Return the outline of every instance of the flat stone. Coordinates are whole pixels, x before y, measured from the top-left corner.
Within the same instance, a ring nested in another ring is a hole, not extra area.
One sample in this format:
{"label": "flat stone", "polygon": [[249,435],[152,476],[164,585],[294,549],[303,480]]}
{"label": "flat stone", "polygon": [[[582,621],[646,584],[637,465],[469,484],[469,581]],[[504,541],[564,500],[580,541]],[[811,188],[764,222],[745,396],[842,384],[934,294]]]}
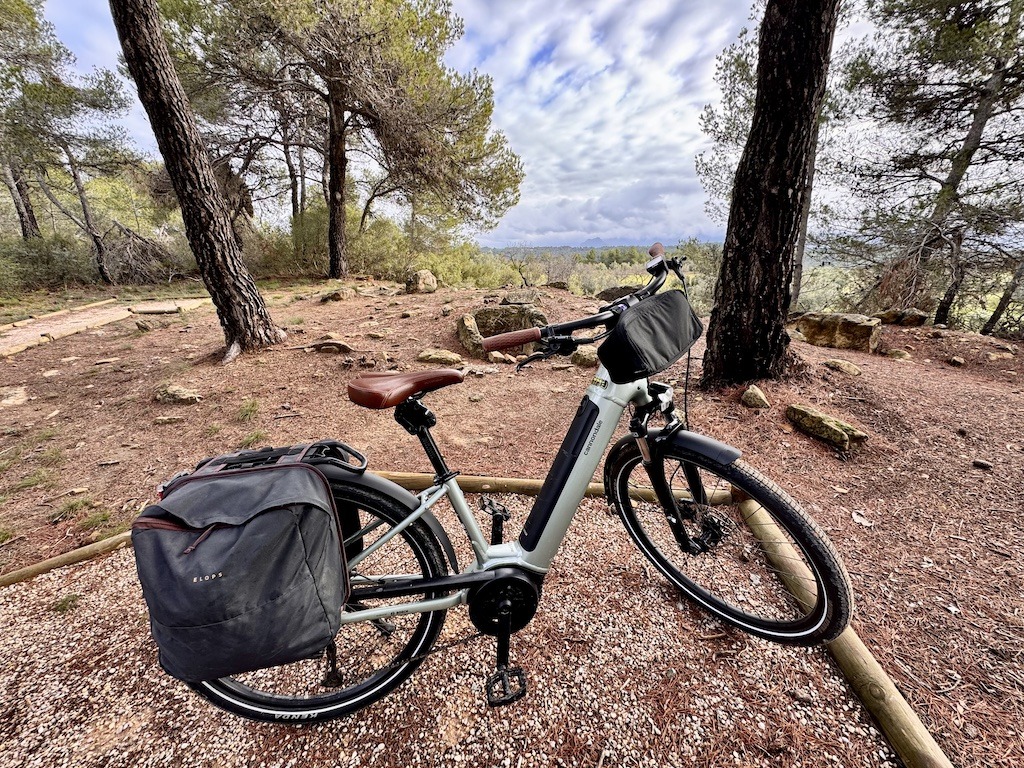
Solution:
{"label": "flat stone", "polygon": [[743,394],[741,398],[741,403],[748,408],[759,409],[766,409],[771,407],[770,403],[761,389],[755,385],[751,385]]}
{"label": "flat stone", "polygon": [[868,435],[843,421],[839,419],[828,415],[809,406],[794,404],[787,407],[786,416],[800,431],[845,451],[862,443],[868,439]]}
{"label": "flat stone", "polygon": [[443,365],[460,365],[464,364],[464,360],[462,356],[448,350],[433,348],[429,348],[421,351],[417,358],[418,361]]}
{"label": "flat stone", "polygon": [[169,384],[159,389],[154,398],[159,402],[167,404],[194,404],[199,402],[203,399],[200,394],[181,385],[175,384]]}
{"label": "flat stone", "polygon": [[526,288],[512,291],[511,291],[504,296],[500,303],[503,305],[535,305],[539,303],[543,297],[543,293],[535,288]]}
{"label": "flat stone", "polygon": [[989,362],[994,362],[1004,360],[1013,359],[1015,355],[1011,352],[988,352],[985,356]]}
{"label": "flat stone", "polygon": [[94,362],[94,365],[98,366],[101,365],[107,365],[112,364],[119,361],[121,359],[118,357],[112,357],[114,358],[101,359]]}
{"label": "flat stone", "polygon": [[318,341],[311,344],[306,349],[320,353],[333,354],[350,354],[355,350],[346,342],[339,340],[326,340],[324,341]]}
{"label": "flat stone", "polygon": [[495,363],[503,363],[507,362],[504,354],[498,351],[492,351],[487,354],[487,358],[488,362]]}
{"label": "flat stone", "polygon": [[899,349],[892,349],[887,351],[886,356],[892,359],[900,361],[907,361],[912,360],[912,355],[907,351]]}
{"label": "flat stone", "polygon": [[858,376],[862,374],[861,369],[851,362],[846,360],[836,358],[824,361],[822,364],[830,369],[842,372],[852,376]]}
{"label": "flat stone", "polygon": [[948,359],[948,364],[954,367],[961,367],[965,365],[965,358],[958,356],[953,356]]}
{"label": "flat stone", "polygon": [[976,468],[986,470],[990,470],[993,468],[993,464],[988,461],[980,459],[976,459],[972,461],[972,466]]}
{"label": "flat stone", "polygon": [[355,290],[348,287],[343,287],[325,294],[320,298],[320,302],[322,303],[343,301],[355,298],[357,294]]}
{"label": "flat stone", "polygon": [[14,406],[21,405],[28,402],[28,396],[26,388],[22,385],[17,387],[0,387],[0,406]]}
{"label": "flat stone", "polygon": [[181,299],[177,300],[144,302],[131,307],[130,312],[134,314],[148,315],[165,314],[176,314],[198,308],[206,304],[212,303],[210,299]]}
{"label": "flat stone", "polygon": [[481,402],[485,397],[481,394],[476,393],[469,396],[469,401],[474,403]]}
{"label": "flat stone", "polygon": [[49,370],[42,373],[43,378],[50,378],[58,376],[60,373],[60,371],[55,369],[53,370]]}
{"label": "flat stone", "polygon": [[163,425],[180,423],[185,421],[184,417],[178,416],[159,416],[154,419],[154,423],[158,425]]}

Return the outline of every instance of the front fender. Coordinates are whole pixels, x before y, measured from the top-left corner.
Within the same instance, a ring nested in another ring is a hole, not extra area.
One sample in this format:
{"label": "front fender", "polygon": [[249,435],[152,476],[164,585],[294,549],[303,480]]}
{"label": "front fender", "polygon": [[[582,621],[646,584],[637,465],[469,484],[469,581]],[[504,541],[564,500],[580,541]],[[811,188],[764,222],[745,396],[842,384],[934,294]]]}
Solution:
{"label": "front fender", "polygon": [[648,441],[655,446],[672,446],[686,450],[708,458],[723,465],[728,465],[742,456],[741,451],[729,445],[715,439],[687,430],[681,429],[669,433],[662,436],[662,430],[651,430],[648,437]]}

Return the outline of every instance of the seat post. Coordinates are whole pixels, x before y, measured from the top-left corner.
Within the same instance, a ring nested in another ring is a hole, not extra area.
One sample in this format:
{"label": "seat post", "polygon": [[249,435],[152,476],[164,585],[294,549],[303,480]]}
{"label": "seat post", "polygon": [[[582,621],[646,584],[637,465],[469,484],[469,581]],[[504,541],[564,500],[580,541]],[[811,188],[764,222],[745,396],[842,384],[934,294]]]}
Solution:
{"label": "seat post", "polygon": [[412,435],[418,438],[434,470],[438,482],[443,483],[458,474],[449,469],[438,447],[429,430],[436,425],[436,416],[414,396],[406,400],[395,408],[394,417],[396,422]]}

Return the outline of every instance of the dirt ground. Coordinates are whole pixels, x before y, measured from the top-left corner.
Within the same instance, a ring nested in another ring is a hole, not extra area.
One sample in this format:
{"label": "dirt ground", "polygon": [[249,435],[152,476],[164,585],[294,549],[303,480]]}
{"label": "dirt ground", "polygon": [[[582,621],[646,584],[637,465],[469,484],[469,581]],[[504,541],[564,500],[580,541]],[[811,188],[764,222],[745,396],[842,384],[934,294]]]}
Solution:
{"label": "dirt ground", "polygon": [[[884,346],[909,351],[911,361],[793,344],[807,371],[785,382],[761,383],[773,407],[756,413],[739,405],[740,388],[711,393],[690,388],[689,409],[692,428],[741,448],[748,462],[786,487],[825,528],[846,560],[856,590],[858,631],[956,765],[1018,766],[1024,763],[1019,723],[1024,721],[1024,538],[1019,531],[1024,520],[1024,354],[978,334],[886,327]],[[0,572],[6,572],[126,529],[139,509],[155,496],[155,485],[202,459],[246,445],[284,445],[328,437],[342,438],[368,455],[373,470],[429,471],[417,444],[384,413],[357,408],[345,398],[346,383],[366,369],[426,369],[415,357],[427,346],[462,352],[453,329],[457,316],[489,300],[487,292],[442,290],[432,295],[393,295],[391,286],[359,282],[359,295],[340,302],[320,303],[320,292],[269,295],[273,317],[290,332],[284,345],[219,366],[223,340],[211,307],[171,317],[146,317],[154,329],[144,332],[130,318],[41,345],[0,361]],[[434,433],[451,466],[466,474],[543,477],[592,372],[545,361],[517,374],[511,366],[470,361],[466,381],[425,399],[440,421]],[[791,429],[783,414],[793,402],[807,403],[852,423],[871,435],[865,445],[853,454],[841,454]],[[595,302],[549,289],[541,306],[552,322],[595,311]],[[154,399],[159,388],[174,382],[199,392],[203,400],[193,405],[165,405]],[[296,348],[322,338],[332,332],[357,350],[350,354],[324,354]],[[820,365],[835,356],[861,367],[856,378]],[[685,368],[681,362],[660,377],[674,384],[681,403]],[[703,342],[694,347],[694,379],[699,376]]]}

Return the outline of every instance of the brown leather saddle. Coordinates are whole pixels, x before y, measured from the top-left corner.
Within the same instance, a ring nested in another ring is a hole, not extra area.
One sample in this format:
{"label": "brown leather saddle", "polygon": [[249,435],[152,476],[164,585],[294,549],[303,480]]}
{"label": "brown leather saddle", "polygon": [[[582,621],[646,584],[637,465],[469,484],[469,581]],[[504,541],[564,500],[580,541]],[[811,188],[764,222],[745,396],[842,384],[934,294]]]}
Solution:
{"label": "brown leather saddle", "polygon": [[354,403],[360,406],[377,410],[395,407],[414,395],[419,395],[451,385],[461,383],[464,379],[464,375],[461,371],[450,369],[438,369],[425,371],[403,372],[374,372],[362,374],[348,384],[348,397]]}

